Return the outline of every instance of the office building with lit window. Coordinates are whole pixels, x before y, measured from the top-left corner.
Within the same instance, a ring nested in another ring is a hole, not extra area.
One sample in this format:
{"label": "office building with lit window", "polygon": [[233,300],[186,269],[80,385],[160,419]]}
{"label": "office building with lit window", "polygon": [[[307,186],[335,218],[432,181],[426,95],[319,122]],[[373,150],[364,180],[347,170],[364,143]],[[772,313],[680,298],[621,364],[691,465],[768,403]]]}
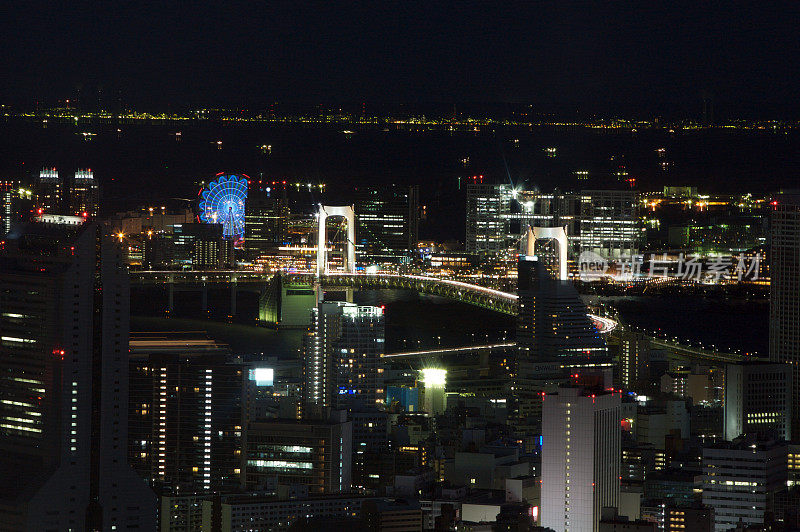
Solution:
{"label": "office building with lit window", "polygon": [[638,215],[638,195],[635,191],[625,190],[583,190],[581,194],[580,233],[580,252],[590,251],[598,254],[606,259],[628,258],[638,253],[642,242],[643,234]]}
{"label": "office building with lit window", "polygon": [[671,504],[667,505],[664,510],[664,519],[663,528],[664,532],[715,532],[713,509],[705,507],[701,504],[696,504],[676,506]]}
{"label": "office building with lit window", "polygon": [[516,249],[510,225],[510,216],[512,212],[512,203],[515,193],[510,184],[487,184],[474,182],[467,184],[466,223],[466,252],[481,255],[496,255],[505,253],[512,249]]}
{"label": "office building with lit window", "polygon": [[794,487],[800,488],[800,443],[792,443],[794,442],[788,444],[788,469],[787,486],[791,488]]}
{"label": "office building with lit window", "polygon": [[343,302],[322,302],[311,311],[311,325],[303,341],[304,415],[318,415],[322,408],[329,407],[350,409],[374,406],[385,402],[385,392],[383,382],[383,368],[381,357],[384,352],[385,326],[382,308]]}
{"label": "office building with lit window", "polygon": [[248,196],[245,205],[245,227],[244,244],[248,257],[254,260],[264,253],[275,250],[280,246],[287,244],[287,234],[290,215],[287,194],[286,185],[279,183],[251,180],[248,189]]}
{"label": "office building with lit window", "polygon": [[520,214],[518,218],[523,222],[519,232],[524,232],[526,226],[539,227],[566,227],[566,235],[576,235],[579,231],[579,218],[581,210],[581,195],[572,193],[565,193],[557,190],[551,193],[546,193],[535,191],[521,191],[516,194],[516,199],[520,206]]}
{"label": "office building with lit window", "polygon": [[30,190],[23,188],[19,182],[11,180],[6,181],[0,181],[0,238],[4,236],[11,231],[12,227],[23,221],[23,213],[29,211],[31,206],[32,194]]}
{"label": "office building with lit window", "polygon": [[14,232],[0,252],[0,522],[10,530],[154,530],[156,515],[155,495],[128,465],[126,450],[128,431],[128,353],[129,291],[127,270],[113,241],[104,235],[101,227],[80,217],[46,215]]}
{"label": "office building with lit window", "polygon": [[555,279],[546,265],[535,256],[520,255],[518,262],[518,292],[520,308],[517,325],[517,336],[518,362],[558,362],[562,364],[610,363],[606,343],[591,320],[587,316],[588,310],[571,281]]}
{"label": "office building with lit window", "polygon": [[353,411],[348,413],[348,418],[352,423],[353,458],[352,463],[352,483],[354,487],[359,489],[380,487],[380,478],[381,458],[387,455],[389,448],[389,432],[391,426],[388,413],[374,408],[360,412]]}
{"label": "office building with lit window", "polygon": [[550,528],[558,532],[577,531],[598,532],[602,508],[619,506],[621,463],[620,395],[616,394],[591,392],[580,388],[560,388],[557,393],[548,394],[544,397],[542,418],[542,451],[541,526]]}
{"label": "office building with lit window", "polygon": [[230,353],[226,347],[196,335],[161,333],[140,333],[130,339],[130,402],[128,451],[130,463],[159,494],[188,495],[192,493],[224,491],[237,488],[241,482],[242,399],[244,388],[243,365],[229,361]]}
{"label": "office building with lit window", "polygon": [[354,204],[358,239],[357,243],[361,248],[361,252],[368,260],[378,262],[394,262],[400,259],[408,260],[418,241],[419,211],[419,187],[415,185],[407,187],[393,185],[384,187],[359,186],[355,189]]}
{"label": "office building with lit window", "polygon": [[754,433],[778,437],[787,441],[791,440],[793,406],[791,402],[792,378],[791,365],[782,363],[752,362],[743,362],[736,364],[726,364],[725,369],[724,436],[726,440],[732,440],[743,434]]}
{"label": "office building with lit window", "polygon": [[41,210],[40,213],[60,214],[64,214],[67,206],[65,203],[65,186],[63,178],[59,175],[59,171],[55,167],[51,168],[43,168],[36,179],[34,188],[36,196],[36,207]]}
{"label": "office building with lit window", "polygon": [[74,174],[73,178],[70,184],[69,197],[69,213],[78,216],[97,216],[99,207],[99,186],[91,169],[78,169]]}
{"label": "office building with lit window", "polygon": [[352,422],[348,421],[346,411],[327,411],[328,419],[312,420],[280,419],[248,423],[246,428],[242,468],[246,473],[242,483],[247,490],[262,491],[276,478],[279,485],[305,485],[311,494],[334,493],[349,491],[351,487],[352,439]]}
{"label": "office building with lit window", "polygon": [[234,260],[233,240],[223,238],[223,224],[184,223],[175,225],[173,234],[174,244],[174,260],[178,265],[189,266],[194,270],[210,270],[232,268]]}
{"label": "office building with lit window", "polygon": [[729,442],[725,442],[704,446],[702,459],[703,471],[703,488],[702,503],[714,511],[715,531],[721,532],[736,528],[738,524],[751,525],[763,525],[766,513],[773,511],[775,494],[786,487],[787,477],[787,443],[746,435]]}
{"label": "office building with lit window", "polygon": [[0,237],[6,236],[5,235],[10,232],[12,223],[15,217],[14,215],[15,209],[14,194],[15,184],[12,182],[0,182]]}
{"label": "office building with lit window", "polygon": [[582,195],[574,193],[566,193],[557,190],[551,193],[546,193],[535,191],[520,191],[515,194],[514,212],[508,215],[510,232],[516,240],[524,236],[529,227],[564,227],[569,242],[568,255],[569,260],[576,260],[580,251],[580,220]]}
{"label": "office building with lit window", "polygon": [[518,283],[519,309],[516,332],[516,348],[513,360],[514,393],[518,417],[540,420],[541,393],[544,388],[551,389],[554,382],[563,382],[576,375],[610,376],[613,363],[610,359],[605,341],[587,315],[587,309],[571,281],[554,279],[546,264],[535,256],[521,255],[518,260]]}
{"label": "office building with lit window", "polygon": [[647,376],[648,361],[651,348],[650,340],[643,333],[627,328],[617,333],[619,354],[618,361],[620,381],[623,389],[630,391],[640,390],[643,382]]}
{"label": "office building with lit window", "polygon": [[361,524],[362,505],[375,497],[354,494],[350,495],[335,494],[331,495],[316,495],[287,499],[282,497],[250,495],[232,495],[222,496],[218,508],[213,501],[203,501],[204,511],[203,530],[213,530],[219,521],[222,530],[276,530],[294,528],[300,528],[302,522],[309,529],[331,523],[338,525],[343,522],[350,521],[353,530],[358,530]]}
{"label": "office building with lit window", "polygon": [[528,227],[564,227],[569,241],[568,255],[571,260],[576,260],[581,252],[592,251],[607,259],[617,259],[637,254],[641,246],[644,234],[638,216],[638,193],[630,190],[583,190],[579,192],[562,192],[557,190],[550,193],[518,190],[507,184],[468,183],[467,188],[467,203],[466,248],[469,253],[498,255],[504,252],[515,252]]}
{"label": "office building with lit window", "polygon": [[300,414],[301,383],[299,378],[301,365],[298,359],[283,360],[271,357],[267,359],[248,362],[244,365],[245,371],[245,390],[243,398],[244,423],[275,418],[298,418]]}
{"label": "office building with lit window", "polygon": [[800,290],[800,193],[780,194],[774,201],[774,211],[772,215],[772,227],[770,257],[770,304],[769,339],[770,359],[775,362],[790,363],[793,369],[792,394],[791,403],[799,407],[793,410],[792,428],[794,440],[800,440],[800,298],[798,294]]}

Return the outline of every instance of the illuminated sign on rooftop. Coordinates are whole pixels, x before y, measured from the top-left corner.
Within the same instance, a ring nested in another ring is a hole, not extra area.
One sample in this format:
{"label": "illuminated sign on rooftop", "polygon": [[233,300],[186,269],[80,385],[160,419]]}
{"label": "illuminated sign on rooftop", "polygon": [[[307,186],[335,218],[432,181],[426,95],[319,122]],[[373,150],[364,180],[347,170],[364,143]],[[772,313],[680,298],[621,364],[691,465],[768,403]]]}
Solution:
{"label": "illuminated sign on rooftop", "polygon": [[75,226],[83,224],[87,218],[80,216],[59,215],[53,214],[42,214],[35,218],[37,222],[50,224]]}

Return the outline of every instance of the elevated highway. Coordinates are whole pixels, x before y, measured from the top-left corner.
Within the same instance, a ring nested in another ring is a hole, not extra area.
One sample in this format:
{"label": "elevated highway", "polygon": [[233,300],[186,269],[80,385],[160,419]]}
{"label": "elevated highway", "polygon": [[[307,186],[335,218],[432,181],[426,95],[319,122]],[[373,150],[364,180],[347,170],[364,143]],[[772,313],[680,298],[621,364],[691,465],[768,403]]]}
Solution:
{"label": "elevated highway", "polygon": [[[313,285],[318,284],[324,288],[383,289],[400,289],[449,298],[505,314],[515,316],[518,312],[518,298],[516,294],[493,289],[460,281],[429,276],[396,274],[330,273],[317,276],[312,272],[289,272],[280,274],[292,283]],[[220,270],[216,271],[134,271],[130,274],[132,286],[162,286],[168,288],[170,301],[168,308],[172,309],[173,291],[190,290],[204,290],[208,288],[231,288],[231,314],[235,314],[235,291],[242,290],[262,292],[273,278],[274,274],[239,270]],[[714,351],[686,345],[663,338],[647,335],[648,339],[654,347],[665,349],[681,359],[721,363],[742,361],[746,358],[739,354]],[[385,356],[395,358],[417,358],[429,355],[456,355],[473,353],[477,350],[487,350],[512,347],[514,344],[496,344],[487,346],[469,346],[458,348],[391,354]],[[610,318],[589,314],[590,318],[601,333],[607,334],[617,330],[618,322]]]}
{"label": "elevated highway", "polygon": [[[375,274],[355,273],[331,273],[320,275],[310,272],[297,272],[280,273],[287,281],[312,286],[318,284],[323,288],[384,289],[412,290],[419,293],[439,296],[477,306],[515,317],[518,313],[518,295],[461,281],[430,276],[382,273]],[[261,291],[272,279],[275,274],[237,270],[220,270],[216,271],[132,271],[131,275],[131,286],[167,286],[169,293],[171,310],[174,290],[204,290],[210,287],[230,287],[232,294],[232,307],[235,308],[235,290]],[[616,327],[616,322],[610,318],[588,315],[601,333],[608,333]]]}

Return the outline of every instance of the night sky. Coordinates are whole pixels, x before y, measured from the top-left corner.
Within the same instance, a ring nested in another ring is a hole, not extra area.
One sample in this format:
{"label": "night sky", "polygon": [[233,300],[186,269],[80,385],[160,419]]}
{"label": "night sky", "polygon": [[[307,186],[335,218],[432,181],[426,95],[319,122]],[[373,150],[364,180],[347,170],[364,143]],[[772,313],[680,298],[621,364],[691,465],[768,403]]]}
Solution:
{"label": "night sky", "polygon": [[14,2],[5,4],[0,19],[1,64],[0,103],[29,106],[74,96],[79,88],[85,96],[101,91],[105,102],[121,99],[126,106],[179,109],[200,106],[231,106],[264,107],[273,102],[366,102],[381,104],[429,102],[494,102],[532,105],[536,111],[562,113],[699,115],[704,97],[711,99],[718,116],[795,117],[800,109],[798,73],[800,9],[798,2],[726,2],[697,0],[689,2],[353,2],[119,2]]}

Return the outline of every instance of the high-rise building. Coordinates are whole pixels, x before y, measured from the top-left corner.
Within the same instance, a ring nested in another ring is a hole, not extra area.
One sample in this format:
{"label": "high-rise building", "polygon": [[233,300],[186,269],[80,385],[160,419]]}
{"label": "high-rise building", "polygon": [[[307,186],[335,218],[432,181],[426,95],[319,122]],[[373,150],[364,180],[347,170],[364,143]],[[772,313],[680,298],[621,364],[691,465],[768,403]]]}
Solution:
{"label": "high-rise building", "polygon": [[793,370],[792,393],[791,403],[798,407],[793,410],[792,439],[800,439],[800,298],[798,294],[800,290],[800,194],[782,194],[776,199],[772,219],[772,226],[770,259],[771,281],[769,334],[770,356],[771,361],[791,364]]}
{"label": "high-rise building", "polygon": [[662,375],[660,379],[660,388],[662,392],[672,394],[684,398],[691,398],[693,405],[703,404],[707,404],[715,399],[713,380],[715,371],[720,371],[713,368],[702,368],[695,369],[683,368],[667,372]]}
{"label": "high-rise building", "polygon": [[248,490],[263,491],[266,485],[277,477],[278,484],[308,486],[308,492],[316,494],[349,491],[351,487],[352,441],[352,425],[344,411],[330,411],[327,420],[312,420],[280,419],[249,423],[246,428],[242,468],[245,472],[244,485]]}
{"label": "high-rise building", "polygon": [[390,416],[388,412],[374,409],[369,410],[348,412],[348,417],[352,423],[353,436],[352,483],[354,488],[359,489],[380,487],[381,458],[387,456],[389,449],[389,442]]}
{"label": "high-rise building", "polygon": [[521,191],[515,196],[521,207],[519,218],[522,223],[520,231],[524,232],[526,226],[539,227],[566,227],[567,235],[577,235],[579,231],[578,223],[581,209],[581,196],[573,193],[567,193],[556,190],[550,194],[537,191]]}
{"label": "high-rise building", "polygon": [[510,185],[502,184],[486,184],[482,183],[468,183],[467,189],[466,224],[466,251],[475,254],[487,254],[498,255],[515,248],[514,241],[511,231],[509,217],[512,212],[512,201],[514,197],[514,191]]}
{"label": "high-rise building", "polygon": [[[580,219],[582,198],[580,194],[562,192],[557,190],[551,193],[544,193],[536,191],[519,191],[516,195],[516,203],[518,207],[512,214],[508,215],[510,233],[516,238],[526,234],[528,227],[541,227],[545,228],[564,227],[568,240],[567,256],[574,261],[580,252]],[[537,255],[541,254],[537,250]]]}
{"label": "high-rise building", "polygon": [[420,371],[421,375],[421,380],[424,386],[423,397],[423,410],[433,416],[443,414],[446,408],[446,382],[447,370],[434,368],[425,368]]}
{"label": "high-rise building", "polygon": [[608,350],[604,340],[593,323],[587,316],[587,308],[571,281],[555,279],[545,264],[534,256],[520,255],[518,262],[518,277],[519,313],[517,331],[518,362],[558,362],[564,364],[588,364],[608,361]]}
{"label": "high-rise building", "polygon": [[9,233],[14,225],[22,221],[22,213],[25,208],[24,206],[31,198],[31,194],[29,190],[23,189],[17,181],[10,180],[6,181],[0,181],[0,238]]}
{"label": "high-rise building", "polygon": [[635,330],[621,328],[617,333],[619,349],[619,367],[620,383],[623,389],[627,391],[636,391],[641,389],[642,382],[646,376],[646,371],[648,364],[648,354],[651,348],[650,340],[642,333]]}
{"label": "high-rise building", "polygon": [[75,173],[70,185],[69,196],[69,213],[78,216],[96,216],[99,211],[99,186],[91,169],[78,169]]}
{"label": "high-rise building", "polygon": [[251,180],[248,191],[248,195],[245,207],[245,240],[244,245],[248,255],[252,259],[256,259],[261,254],[286,244],[289,219],[289,210],[286,186],[279,183],[255,181]]}
{"label": "high-rise building", "polygon": [[415,185],[408,187],[393,185],[386,187],[356,187],[355,192],[355,207],[358,241],[363,253],[372,260],[383,262],[392,262],[403,258],[408,259],[412,250],[416,248],[418,237],[419,215],[419,187]]}
{"label": "high-rise building", "polygon": [[[639,443],[628,440],[623,443],[621,463],[621,480],[625,486],[631,486],[642,487],[650,476],[664,470],[666,462],[666,454],[664,450],[656,448],[652,445],[647,443]],[[630,423],[627,419],[623,418],[626,423]]]}
{"label": "high-rise building", "polygon": [[141,266],[143,270],[162,270],[169,269],[174,262],[174,234],[170,233],[155,233],[150,230],[141,235]]}
{"label": "high-rise building", "polygon": [[620,398],[619,394],[595,393],[581,388],[560,388],[557,393],[546,395],[544,399],[542,421],[542,493],[541,525],[559,532],[575,531],[598,532],[602,508],[619,506],[621,457]]}
{"label": "high-rise building", "polygon": [[517,190],[507,184],[486,184],[479,182],[467,184],[467,223],[466,250],[471,253],[496,255],[518,249],[517,242],[524,237],[528,227],[565,227],[569,245],[568,254],[571,260],[577,259],[580,252],[592,251],[607,259],[618,259],[635,255],[640,250],[643,234],[638,215],[638,194],[629,190],[584,190],[580,192],[562,192],[557,190],[551,193]]}
{"label": "high-rise building", "polygon": [[657,449],[667,450],[670,438],[676,437],[682,439],[688,439],[690,432],[690,417],[685,400],[659,398],[660,400],[649,402],[643,406],[639,406],[635,421],[637,441],[650,444]]}
{"label": "high-rise building", "polygon": [[639,252],[643,235],[638,216],[638,195],[635,191],[625,190],[585,190],[581,192],[580,233],[580,251],[590,251],[598,254],[607,259],[629,258]]}
{"label": "high-rise building", "polygon": [[244,387],[243,365],[229,362],[230,353],[227,348],[207,339],[181,334],[137,334],[130,342],[130,404],[128,449],[130,464],[161,494],[187,495],[192,493],[215,492],[238,488],[241,481],[242,396]]}
{"label": "high-rise building", "polygon": [[251,361],[245,364],[245,390],[242,398],[244,423],[274,418],[289,419],[297,419],[300,415],[301,386],[299,376],[301,364],[298,359],[286,360],[281,360],[272,357],[255,361]]}
{"label": "high-rise building", "polygon": [[311,311],[311,325],[303,343],[304,403],[306,414],[317,413],[324,407],[347,408],[376,405],[385,401],[381,357],[384,351],[384,317],[382,308],[343,302],[322,302]]}
{"label": "high-rise building", "polygon": [[292,281],[290,277],[282,275],[278,272],[272,278],[266,288],[262,293],[259,299],[259,320],[261,324],[282,328],[307,329],[309,322],[309,311],[316,303],[316,293],[312,285],[306,282]]}
{"label": "high-rise building", "polygon": [[184,223],[175,225],[173,234],[174,242],[174,259],[178,264],[190,265],[193,270],[208,270],[232,268],[234,260],[233,239],[223,239],[223,224]]}
{"label": "high-rise building", "polygon": [[736,364],[727,364],[725,368],[724,435],[726,440],[732,440],[745,433],[758,433],[766,436],[771,435],[787,440],[791,440],[793,406],[791,401],[792,379],[791,365],[783,363],[743,362]]}
{"label": "high-rise building", "polygon": [[787,475],[787,446],[785,442],[756,438],[752,435],[747,435],[730,442],[704,446],[702,460],[704,477],[702,503],[714,511],[715,531],[721,532],[736,528],[739,523],[746,525],[762,525],[767,512],[772,512],[775,494],[786,487]]}
{"label": "high-rise building", "polygon": [[61,214],[65,214],[65,190],[64,181],[55,167],[51,168],[43,168],[40,172],[34,187],[37,199],[36,204],[37,209],[41,209],[40,213]]}
{"label": "high-rise building", "polygon": [[128,419],[128,345],[129,299],[128,275],[115,244],[104,235],[101,227],[80,217],[45,215],[10,236],[0,254],[0,522],[8,530],[151,530],[155,528],[155,495],[128,465],[126,450]]}
{"label": "high-rise building", "polygon": [[587,317],[587,310],[571,281],[554,279],[546,263],[533,256],[520,255],[518,263],[518,281],[519,309],[516,334],[516,351],[514,359],[514,389],[518,418],[541,419],[541,407],[542,391],[552,389],[553,382],[562,382],[579,374],[591,378],[602,378],[603,383],[612,373],[612,365],[605,342],[591,320]]}

